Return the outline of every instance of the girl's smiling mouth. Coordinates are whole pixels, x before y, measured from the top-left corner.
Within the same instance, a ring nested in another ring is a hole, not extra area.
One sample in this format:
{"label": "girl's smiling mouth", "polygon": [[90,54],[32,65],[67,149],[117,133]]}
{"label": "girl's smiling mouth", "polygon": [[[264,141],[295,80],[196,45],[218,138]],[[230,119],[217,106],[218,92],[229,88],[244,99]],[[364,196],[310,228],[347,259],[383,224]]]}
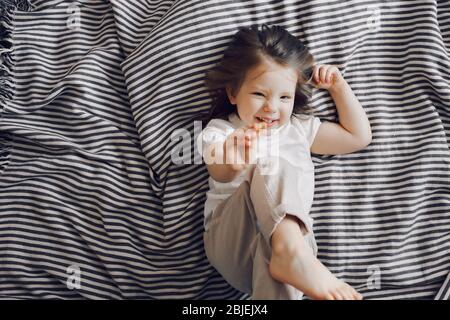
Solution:
{"label": "girl's smiling mouth", "polygon": [[273,119],[261,117],[256,116],[258,117],[255,117],[258,123],[263,123],[263,122],[267,124],[267,127],[271,127],[279,123],[279,119]]}

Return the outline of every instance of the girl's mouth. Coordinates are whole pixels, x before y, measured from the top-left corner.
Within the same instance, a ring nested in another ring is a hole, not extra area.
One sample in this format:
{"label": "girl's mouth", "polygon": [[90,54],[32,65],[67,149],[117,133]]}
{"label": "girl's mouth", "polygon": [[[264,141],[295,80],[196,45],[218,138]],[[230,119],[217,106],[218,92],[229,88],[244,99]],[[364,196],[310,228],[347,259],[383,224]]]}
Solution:
{"label": "girl's mouth", "polygon": [[277,124],[278,124],[279,120],[280,119],[273,119],[258,117],[254,117],[257,119],[258,123],[260,123],[265,122],[267,125],[267,127],[271,127]]}

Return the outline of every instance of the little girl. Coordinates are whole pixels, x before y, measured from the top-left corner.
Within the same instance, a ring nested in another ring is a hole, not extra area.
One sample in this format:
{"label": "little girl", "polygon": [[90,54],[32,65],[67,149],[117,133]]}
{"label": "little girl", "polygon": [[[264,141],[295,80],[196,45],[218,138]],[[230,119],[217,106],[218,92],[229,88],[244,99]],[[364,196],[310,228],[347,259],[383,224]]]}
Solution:
{"label": "little girl", "polygon": [[[337,68],[329,65],[313,66],[313,58],[302,42],[281,27],[265,25],[239,29],[219,64],[208,74],[207,83],[213,95],[214,103],[208,118],[209,122],[197,140],[210,175],[205,210],[205,229],[204,238],[205,250],[209,261],[233,287],[252,295],[252,299],[300,299],[304,294],[314,299],[362,299],[361,295],[350,286],[337,278],[316,258],[317,248],[313,233],[313,224],[309,214],[313,199],[314,185],[314,172],[310,152],[318,154],[343,154],[362,149],[371,142],[371,128],[364,110]],[[306,105],[308,100],[307,81],[317,88],[328,90],[336,105],[340,123],[322,122],[316,117],[309,115],[310,111]],[[277,154],[264,155],[257,143],[276,136]],[[268,172],[266,168],[275,165],[277,170]]]}

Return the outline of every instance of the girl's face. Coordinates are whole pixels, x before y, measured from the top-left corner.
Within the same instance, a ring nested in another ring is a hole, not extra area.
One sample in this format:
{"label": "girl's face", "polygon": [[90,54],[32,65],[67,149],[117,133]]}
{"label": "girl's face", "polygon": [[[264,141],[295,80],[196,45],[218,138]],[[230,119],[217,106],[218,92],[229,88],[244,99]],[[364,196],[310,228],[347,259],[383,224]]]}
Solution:
{"label": "girl's face", "polygon": [[236,106],[240,119],[248,125],[251,125],[255,123],[266,122],[269,128],[279,127],[289,122],[293,109],[297,80],[298,76],[294,69],[283,66],[269,59],[263,58],[260,64],[249,70],[246,75],[242,85],[237,93],[233,95],[230,88],[227,88],[228,97],[231,103]]}

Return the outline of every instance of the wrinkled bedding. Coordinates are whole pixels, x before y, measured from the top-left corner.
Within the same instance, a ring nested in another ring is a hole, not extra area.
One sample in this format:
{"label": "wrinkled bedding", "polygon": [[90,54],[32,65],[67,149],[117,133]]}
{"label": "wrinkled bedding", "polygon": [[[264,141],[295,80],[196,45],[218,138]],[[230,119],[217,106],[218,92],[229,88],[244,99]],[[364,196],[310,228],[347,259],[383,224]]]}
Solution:
{"label": "wrinkled bedding", "polygon": [[[316,188],[312,212],[320,260],[338,277],[350,283],[368,299],[450,299],[450,3],[446,1],[241,1],[214,1],[38,0],[34,1],[1,1],[0,64],[0,297],[14,298],[113,299],[244,299],[249,297],[229,286],[207,261],[203,247],[203,205],[208,187],[208,174],[194,145],[200,119],[209,110],[211,102],[203,82],[206,71],[217,62],[236,28],[257,23],[280,24],[307,43],[318,62],[337,65],[361,102],[372,124],[373,142],[368,148],[348,155],[314,157]],[[313,90],[311,104],[322,121],[337,121],[336,109],[327,91]],[[180,147],[180,133],[191,151],[181,164],[172,162],[174,149]]]}

